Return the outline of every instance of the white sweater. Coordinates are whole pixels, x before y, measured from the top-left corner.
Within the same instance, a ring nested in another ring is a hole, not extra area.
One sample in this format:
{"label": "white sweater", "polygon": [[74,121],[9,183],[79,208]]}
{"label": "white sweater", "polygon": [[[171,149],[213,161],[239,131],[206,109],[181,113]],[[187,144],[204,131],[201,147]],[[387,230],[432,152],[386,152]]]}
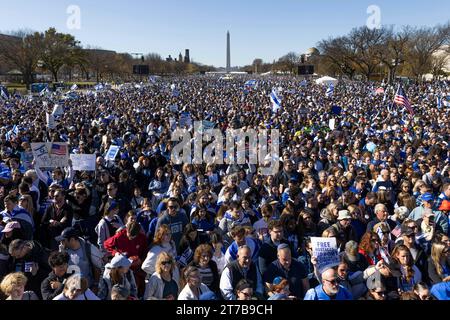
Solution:
{"label": "white sweater", "polygon": [[146,258],[143,263],[141,267],[143,271],[144,271],[149,275],[151,275],[156,271],[155,268],[158,255],[162,252],[166,252],[168,253],[175,259],[177,255],[175,244],[172,240],[170,244],[154,245],[150,250],[148,253]]}

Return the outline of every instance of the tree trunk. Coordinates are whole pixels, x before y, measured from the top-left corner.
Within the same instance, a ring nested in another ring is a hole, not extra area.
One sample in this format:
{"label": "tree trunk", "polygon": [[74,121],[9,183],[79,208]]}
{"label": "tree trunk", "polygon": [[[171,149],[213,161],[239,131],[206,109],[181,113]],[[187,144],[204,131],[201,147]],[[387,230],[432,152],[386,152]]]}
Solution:
{"label": "tree trunk", "polygon": [[53,76],[54,80],[54,82],[58,82],[58,72],[52,71]]}

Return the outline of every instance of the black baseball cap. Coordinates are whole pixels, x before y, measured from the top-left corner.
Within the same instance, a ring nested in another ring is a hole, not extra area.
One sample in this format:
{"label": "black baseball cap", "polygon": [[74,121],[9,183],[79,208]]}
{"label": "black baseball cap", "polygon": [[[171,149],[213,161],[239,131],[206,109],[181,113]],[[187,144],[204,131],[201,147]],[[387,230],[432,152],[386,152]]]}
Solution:
{"label": "black baseball cap", "polygon": [[57,237],[55,237],[55,239],[57,242],[61,242],[63,240],[73,238],[78,238],[79,236],[79,234],[77,230],[76,229],[72,227],[68,227],[62,231],[61,235]]}

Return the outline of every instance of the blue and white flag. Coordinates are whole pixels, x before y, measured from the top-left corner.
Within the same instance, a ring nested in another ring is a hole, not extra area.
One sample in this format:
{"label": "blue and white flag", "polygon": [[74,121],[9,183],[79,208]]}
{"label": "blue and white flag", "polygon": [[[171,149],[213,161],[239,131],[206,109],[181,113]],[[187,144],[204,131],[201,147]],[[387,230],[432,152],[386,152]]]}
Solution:
{"label": "blue and white flag", "polygon": [[72,85],[71,90],[74,91],[78,89],[78,88],[77,84],[73,84],[75,85]]}
{"label": "blue and white flag", "polygon": [[96,91],[100,91],[104,89],[103,83],[102,85],[101,83],[96,85],[95,84],[94,88]]}
{"label": "blue and white flag", "polygon": [[8,141],[12,139],[11,138],[17,137],[19,133],[19,129],[17,125],[14,125],[12,129],[5,134],[6,138]]}
{"label": "blue and white flag", "polygon": [[9,100],[9,94],[6,90],[6,88],[2,87],[0,87],[0,97],[4,99],[5,100]]}
{"label": "blue and white flag", "polygon": [[328,88],[325,95],[329,98],[330,97],[334,94],[334,86],[331,84]]}
{"label": "blue and white flag", "polygon": [[437,108],[440,110],[442,107],[442,98],[439,94],[439,96],[437,96]]}
{"label": "blue and white flag", "polygon": [[448,95],[443,97],[442,98],[442,103],[445,107],[449,108],[450,106],[450,95]]}
{"label": "blue and white flag", "polygon": [[299,87],[306,87],[308,85],[308,81],[306,79],[302,81],[301,81],[299,85],[301,86]]}
{"label": "blue and white flag", "polygon": [[245,86],[251,87],[255,87],[257,83],[257,81],[253,79],[251,80],[247,80],[249,81],[245,82]]}
{"label": "blue and white flag", "polygon": [[44,88],[40,93],[39,96],[42,97],[46,96],[51,93],[48,87]]}
{"label": "blue and white flag", "polygon": [[272,103],[272,110],[275,114],[281,107],[281,99],[278,95],[278,93],[276,89],[274,88],[271,93],[270,95],[270,99]]}

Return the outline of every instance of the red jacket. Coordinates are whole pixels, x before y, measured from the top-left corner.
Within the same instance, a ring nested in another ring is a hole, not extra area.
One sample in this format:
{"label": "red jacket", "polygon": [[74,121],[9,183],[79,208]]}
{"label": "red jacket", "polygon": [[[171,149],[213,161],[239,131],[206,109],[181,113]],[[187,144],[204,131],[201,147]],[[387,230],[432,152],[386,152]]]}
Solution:
{"label": "red jacket", "polygon": [[128,258],[136,256],[139,257],[143,262],[146,257],[149,250],[146,237],[143,233],[139,233],[139,234],[135,239],[131,240],[127,237],[127,230],[123,229],[113,236],[105,241],[104,244],[105,249],[113,255],[113,256],[117,253],[126,253]]}

